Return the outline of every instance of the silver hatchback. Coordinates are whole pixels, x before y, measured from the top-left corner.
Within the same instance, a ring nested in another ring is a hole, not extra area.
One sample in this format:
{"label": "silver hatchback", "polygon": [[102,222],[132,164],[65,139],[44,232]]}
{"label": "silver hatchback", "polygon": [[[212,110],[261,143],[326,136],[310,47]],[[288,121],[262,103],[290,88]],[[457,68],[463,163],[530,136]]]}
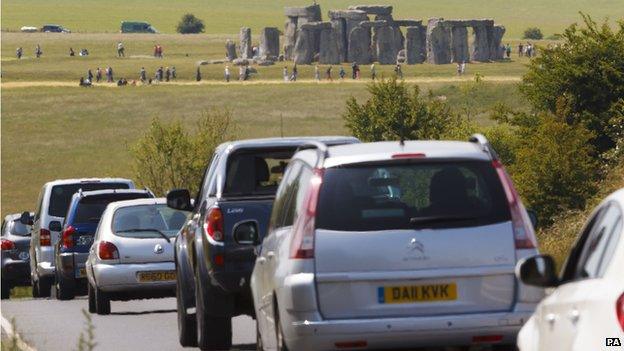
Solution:
{"label": "silver hatchback", "polygon": [[485,138],[477,134],[468,142],[432,141],[386,142],[327,147],[317,143],[295,154],[277,192],[268,233],[261,245],[251,280],[251,285],[258,324],[258,348],[269,350],[393,349],[407,347],[497,345],[514,345],[517,333],[544,294],[542,290],[524,285],[514,277],[514,267],[518,260],[537,253],[533,225],[501,163]]}

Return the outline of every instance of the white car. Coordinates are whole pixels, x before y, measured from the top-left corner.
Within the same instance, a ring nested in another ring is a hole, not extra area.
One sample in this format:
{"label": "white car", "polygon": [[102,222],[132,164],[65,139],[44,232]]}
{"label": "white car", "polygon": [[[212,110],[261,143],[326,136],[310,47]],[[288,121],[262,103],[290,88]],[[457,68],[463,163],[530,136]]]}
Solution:
{"label": "white car", "polygon": [[89,313],[110,314],[111,300],[124,300],[175,296],[176,280],[173,247],[175,237],[187,218],[188,213],[167,207],[165,199],[142,199],[114,202],[108,205],[101,218],[86,264],[88,283],[88,291]]}
{"label": "white car", "polygon": [[251,285],[257,319],[259,349],[280,350],[388,349],[447,346],[468,347],[474,346],[515,347],[517,333],[543,296],[543,289],[523,285],[514,276],[515,265],[519,259],[537,254],[533,225],[497,155],[483,136],[475,135],[470,142],[430,141],[385,142],[326,147],[319,143],[311,143],[311,149],[299,151],[292,159],[276,194],[269,230],[261,245],[251,280]]}
{"label": "white car", "polygon": [[560,276],[556,276],[554,261],[550,256],[537,256],[526,259],[518,264],[517,275],[527,284],[554,289],[538,306],[534,314],[520,331],[518,338],[518,346],[521,351],[534,351],[567,350],[574,351],[624,349],[624,188],[607,197],[594,211],[580,234],[567,259]]}
{"label": "white car", "polygon": [[30,266],[33,297],[48,297],[55,278],[55,267],[54,248],[61,236],[62,225],[72,197],[78,190],[89,191],[107,189],[135,189],[134,183],[130,180],[121,178],[85,178],[83,179],[68,179],[51,181],[44,184],[39,194],[32,226],[30,250]]}

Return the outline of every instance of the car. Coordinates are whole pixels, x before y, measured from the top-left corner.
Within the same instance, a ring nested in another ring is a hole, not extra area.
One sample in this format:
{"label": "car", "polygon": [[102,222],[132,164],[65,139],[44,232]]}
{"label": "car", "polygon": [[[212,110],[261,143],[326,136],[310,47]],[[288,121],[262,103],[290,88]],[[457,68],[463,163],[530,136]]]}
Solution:
{"label": "car", "polygon": [[[2,225],[0,234],[1,236],[1,298],[5,299],[9,298],[11,289],[16,286],[30,286],[29,257],[30,233],[30,224],[22,224],[21,219],[22,214],[17,213],[5,216]],[[32,223],[33,212],[26,212],[27,216],[24,221],[28,223]]]}
{"label": "car", "polygon": [[73,195],[79,190],[88,191],[106,189],[135,189],[134,183],[130,179],[116,178],[84,178],[82,179],[68,179],[51,181],[44,184],[39,193],[31,230],[30,261],[31,280],[33,297],[48,297],[55,278],[55,270],[54,247],[59,240],[63,222]]}
{"label": "car", "polygon": [[176,284],[173,241],[179,230],[187,219],[188,212],[170,209],[163,198],[157,199],[139,199],[115,202],[108,205],[103,215],[87,260],[88,294],[89,312],[105,315],[111,312],[111,300],[126,300],[140,298],[152,298],[174,296]]}
{"label": "car", "polygon": [[39,29],[37,27],[31,26],[22,26],[20,29],[21,32],[30,33],[39,32]]}
{"label": "car", "polygon": [[71,31],[67,29],[60,25],[54,24],[46,24],[42,26],[41,31],[41,32],[48,33],[70,33]]}
{"label": "car", "polygon": [[155,34],[159,33],[152,25],[146,22],[142,21],[121,21],[121,33],[151,33]]}
{"label": "car", "polygon": [[79,291],[86,291],[86,278],[85,263],[97,228],[102,214],[109,203],[119,201],[148,198],[154,198],[154,194],[150,190],[127,189],[104,189],[106,190],[86,191],[80,190],[72,196],[63,227],[61,238],[55,246],[55,264],[56,270],[55,277],[56,297],[60,300],[72,300]]}
{"label": "car", "polygon": [[515,262],[538,252],[532,217],[524,207],[496,152],[482,135],[475,135],[468,141],[414,141],[365,143],[329,147],[321,143],[311,143],[294,155],[276,194],[267,235],[261,243],[251,279],[251,286],[258,331],[258,349],[271,350],[391,349],[425,347],[454,347],[465,349],[474,346],[514,347],[517,333],[543,295],[542,289],[521,284],[514,276]]}
{"label": "car", "polygon": [[608,350],[610,346],[624,346],[624,188],[610,195],[595,208],[580,233],[567,258],[560,274],[556,275],[554,259],[546,254],[527,258],[518,263],[517,276],[526,284],[551,289],[550,293],[537,307],[536,311],[520,331],[518,338],[518,346],[521,351],[546,350]]}
{"label": "car", "polygon": [[203,349],[228,349],[231,344],[231,317],[242,314],[253,315],[253,306],[249,289],[249,280],[255,259],[254,244],[265,234],[275,193],[285,167],[298,147],[313,139],[332,144],[354,143],[359,141],[352,137],[292,137],[245,140],[224,143],[217,147],[206,170],[193,206],[191,206],[190,193],[187,189],[172,190],[167,195],[167,204],[175,209],[192,211],[191,219],[183,226],[175,242],[175,257],[177,276],[177,301],[179,340],[182,346],[198,346]]}

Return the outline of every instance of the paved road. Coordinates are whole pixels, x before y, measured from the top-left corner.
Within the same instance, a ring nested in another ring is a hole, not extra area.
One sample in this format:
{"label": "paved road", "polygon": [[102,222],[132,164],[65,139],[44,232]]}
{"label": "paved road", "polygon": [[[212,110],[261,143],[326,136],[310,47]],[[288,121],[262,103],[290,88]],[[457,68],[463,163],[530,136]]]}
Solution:
{"label": "paved road", "polygon": [[[177,338],[176,302],[174,298],[167,299],[137,300],[126,302],[112,301],[111,315],[106,316],[92,315],[95,328],[96,351],[146,350],[186,350],[179,345]],[[39,351],[63,351],[76,349],[80,333],[84,330],[86,321],[80,310],[87,308],[87,300],[83,297],[70,301],[60,301],[53,299],[32,299],[2,300],[1,307],[2,317],[8,320],[15,318],[17,331],[28,344]],[[249,317],[241,316],[233,319],[233,350],[255,350],[255,321]]]}

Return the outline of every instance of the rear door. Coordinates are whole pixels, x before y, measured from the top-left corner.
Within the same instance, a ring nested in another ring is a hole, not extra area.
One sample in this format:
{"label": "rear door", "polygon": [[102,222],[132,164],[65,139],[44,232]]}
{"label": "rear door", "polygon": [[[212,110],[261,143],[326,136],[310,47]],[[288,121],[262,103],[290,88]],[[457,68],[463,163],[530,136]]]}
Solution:
{"label": "rear door", "polygon": [[515,281],[514,277],[515,249],[508,205],[501,185],[491,164],[484,161],[403,160],[384,164],[358,165],[327,170],[323,180],[317,213],[315,245],[315,266],[320,311],[325,318],[395,317],[507,311],[511,309],[515,295]]}

